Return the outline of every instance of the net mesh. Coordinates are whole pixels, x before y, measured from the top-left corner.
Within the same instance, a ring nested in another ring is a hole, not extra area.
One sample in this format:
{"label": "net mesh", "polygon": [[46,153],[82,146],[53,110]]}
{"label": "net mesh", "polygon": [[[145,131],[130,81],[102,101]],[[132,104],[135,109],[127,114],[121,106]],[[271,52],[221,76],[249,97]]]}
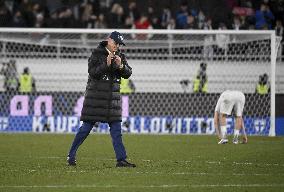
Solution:
{"label": "net mesh", "polygon": [[[215,106],[220,93],[226,90],[240,90],[246,94],[246,103],[244,111],[245,123],[249,134],[268,134],[270,126],[270,94],[259,94],[255,92],[258,81],[267,82],[268,88],[271,75],[271,49],[270,34],[240,34],[220,33],[198,34],[187,32],[183,34],[132,33],[128,33],[123,33],[126,45],[120,49],[126,54],[128,62],[133,69],[133,74],[131,78],[135,86],[135,93],[127,96],[126,107],[128,111],[124,118],[124,130],[129,132],[186,133],[214,133],[213,116]],[[92,50],[97,46],[99,42],[107,38],[108,33],[43,33],[33,32],[26,33],[0,32],[1,64],[0,88],[1,92],[1,116],[3,122],[2,131],[41,131],[48,127],[51,131],[60,132],[74,132],[80,126],[79,117],[88,75],[87,62]],[[18,80],[25,67],[28,67],[35,81],[36,91],[24,96],[16,90],[7,90],[7,80],[15,76]],[[229,133],[233,128],[233,121],[228,119]],[[98,127],[104,130],[105,125]],[[199,79],[199,87],[195,79]],[[207,88],[201,89],[205,83]],[[267,74],[268,79],[262,77]]]}

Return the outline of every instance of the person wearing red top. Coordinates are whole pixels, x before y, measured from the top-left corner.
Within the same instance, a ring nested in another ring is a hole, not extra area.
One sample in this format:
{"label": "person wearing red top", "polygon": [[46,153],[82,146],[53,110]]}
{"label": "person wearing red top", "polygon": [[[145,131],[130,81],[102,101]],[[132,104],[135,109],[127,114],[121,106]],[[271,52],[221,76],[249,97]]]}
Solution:
{"label": "person wearing red top", "polygon": [[[149,21],[147,16],[145,15],[141,15],[141,16],[134,24],[134,28],[137,29],[152,29],[152,27],[150,21]],[[150,37],[146,34],[137,34],[135,37],[135,39],[141,40],[145,40],[149,38]]]}

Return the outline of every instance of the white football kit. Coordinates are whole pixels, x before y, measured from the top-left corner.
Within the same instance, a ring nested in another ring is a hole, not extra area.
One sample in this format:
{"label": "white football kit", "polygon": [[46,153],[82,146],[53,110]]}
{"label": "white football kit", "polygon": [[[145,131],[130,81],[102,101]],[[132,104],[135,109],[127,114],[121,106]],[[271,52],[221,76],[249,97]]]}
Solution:
{"label": "white football kit", "polygon": [[230,115],[231,115],[233,108],[235,109],[236,116],[242,116],[243,111],[245,103],[245,97],[243,93],[239,91],[237,91],[225,90],[220,96],[216,105],[215,110],[216,112],[225,114]]}

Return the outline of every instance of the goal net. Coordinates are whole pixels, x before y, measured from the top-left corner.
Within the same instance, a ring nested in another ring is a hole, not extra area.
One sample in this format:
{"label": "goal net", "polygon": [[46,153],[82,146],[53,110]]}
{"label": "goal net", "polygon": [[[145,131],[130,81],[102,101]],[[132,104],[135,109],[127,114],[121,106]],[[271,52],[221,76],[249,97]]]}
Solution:
{"label": "goal net", "polygon": [[[124,35],[125,47],[121,47],[121,51],[125,53],[129,64],[133,69],[133,74],[130,79],[133,83],[133,93],[122,96],[123,131],[133,133],[161,133],[184,134],[215,134],[213,119],[214,110],[219,94],[226,90],[239,90],[245,93],[246,101],[244,112],[244,120],[247,133],[253,135],[275,135],[275,67],[277,46],[279,42],[272,31],[222,31],[161,30],[118,30]],[[0,29],[1,68],[0,83],[0,95],[1,99],[0,114],[0,131],[69,132],[76,132],[80,124],[80,116],[88,75],[87,62],[92,50],[97,47],[98,43],[106,38],[114,30],[54,29],[7,29]],[[31,92],[23,94],[16,85],[10,82],[20,82],[21,74],[28,68],[34,80],[34,86]],[[93,132],[108,132],[108,126],[102,123],[95,126]],[[232,133],[234,126],[234,118],[232,117],[227,120],[228,131]]]}

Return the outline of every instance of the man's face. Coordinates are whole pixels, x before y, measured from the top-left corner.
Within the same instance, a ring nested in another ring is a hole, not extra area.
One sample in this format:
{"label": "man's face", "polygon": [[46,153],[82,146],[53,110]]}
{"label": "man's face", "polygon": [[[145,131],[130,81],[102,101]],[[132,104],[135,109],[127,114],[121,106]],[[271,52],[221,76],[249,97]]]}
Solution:
{"label": "man's face", "polygon": [[120,46],[120,45],[116,43],[113,39],[109,38],[108,39],[108,45],[107,46],[110,51],[114,53],[114,52],[118,51],[118,50]]}

